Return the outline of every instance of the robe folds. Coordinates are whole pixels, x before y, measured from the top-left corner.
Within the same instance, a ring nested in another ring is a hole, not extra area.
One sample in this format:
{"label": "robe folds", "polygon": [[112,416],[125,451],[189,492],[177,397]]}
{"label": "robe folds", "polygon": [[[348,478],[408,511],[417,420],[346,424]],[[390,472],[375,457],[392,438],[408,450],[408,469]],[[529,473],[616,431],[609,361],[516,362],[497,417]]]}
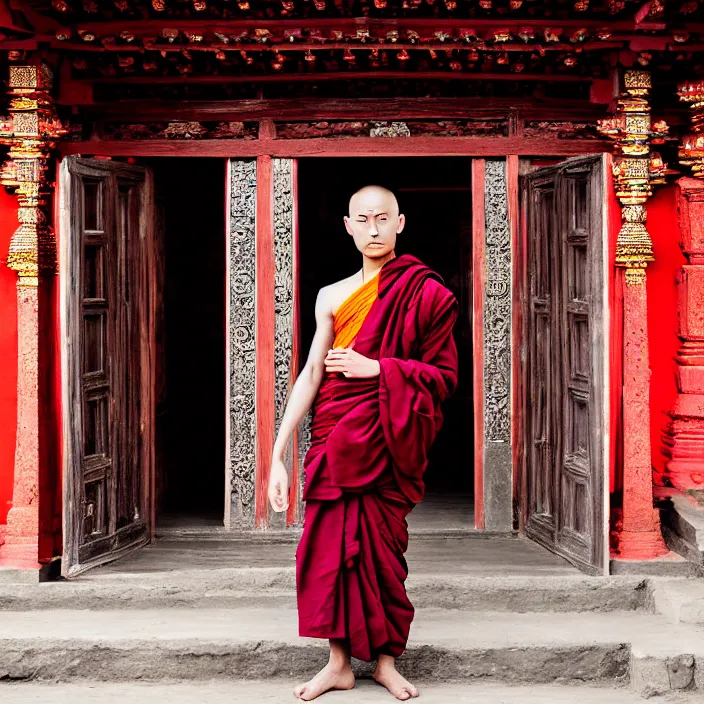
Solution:
{"label": "robe folds", "polygon": [[350,379],[339,373],[326,373],[314,402],[310,447],[304,462],[305,480],[303,496],[305,502],[304,531],[295,556],[300,636],[348,639],[352,656],[369,661],[381,654],[399,656],[405,648],[414,612],[404,587],[408,570],[404,555],[408,542],[407,515],[424,494],[423,477],[429,450],[443,422],[441,402],[454,392],[457,381],[457,353],[452,330],[458,314],[457,301],[436,273],[408,254],[389,260],[379,271],[375,298],[369,307],[361,300],[368,288],[356,302],[354,294],[340,307],[350,313],[365,308],[366,314],[350,344],[360,354],[380,361],[380,376],[367,379]]}

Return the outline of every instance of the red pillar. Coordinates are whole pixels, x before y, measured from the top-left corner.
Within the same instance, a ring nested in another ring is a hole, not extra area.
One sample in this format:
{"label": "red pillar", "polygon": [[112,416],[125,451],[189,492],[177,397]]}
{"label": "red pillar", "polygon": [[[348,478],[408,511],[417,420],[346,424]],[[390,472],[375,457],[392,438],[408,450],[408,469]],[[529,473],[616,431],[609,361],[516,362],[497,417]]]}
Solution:
{"label": "red pillar", "polygon": [[30,278],[28,284],[20,277],[17,286],[18,363],[17,392],[17,430],[15,450],[15,464],[12,506],[8,514],[5,543],[0,549],[0,565],[6,567],[39,568],[38,555],[39,513],[39,360],[38,342],[39,338],[38,288],[35,279]]}
{"label": "red pillar", "polygon": [[26,65],[9,67],[9,119],[0,121],[0,143],[9,146],[9,157],[0,170],[0,183],[15,190],[19,202],[18,215],[19,226],[12,236],[7,257],[7,266],[17,272],[17,330],[18,334],[17,425],[12,506],[8,514],[5,542],[0,549],[0,566],[39,569],[39,515],[41,399],[39,302],[42,292],[40,281],[56,271],[56,242],[44,211],[48,204],[45,166],[56,139],[66,131],[55,117],[49,92],[51,85],[51,69],[36,58]]}
{"label": "red pillar", "polygon": [[678,365],[677,375],[678,395],[670,415],[671,419],[664,432],[664,454],[669,460],[666,466],[666,476],[673,485],[682,490],[704,490],[704,181],[693,178],[683,178],[678,181],[678,205],[681,246],[688,262],[681,270],[678,282],[679,302],[679,333],[682,343],[676,358]]}
{"label": "red pillar", "polygon": [[652,192],[652,185],[663,183],[665,166],[659,156],[650,151],[650,140],[667,132],[667,125],[652,122],[648,98],[652,85],[650,72],[639,70],[627,70],[623,77],[623,90],[617,101],[617,116],[599,121],[599,131],[616,140],[617,156],[613,163],[614,186],[621,205],[621,227],[616,241],[615,264],[625,269],[623,297],[623,492],[623,506],[621,528],[615,535],[618,555],[623,559],[641,560],[654,558],[667,552],[661,533],[658,512],[654,509],[650,433],[650,374],[648,346],[646,270],[648,263],[654,260],[652,242],[646,227],[646,203]]}
{"label": "red pillar", "polygon": [[268,485],[275,426],[275,367],[274,363],[275,327],[275,276],[273,190],[273,164],[271,156],[265,155],[257,158],[256,250],[256,426],[255,497],[255,523],[257,528],[267,528],[269,523]]}
{"label": "red pillar", "polygon": [[624,448],[623,512],[622,527],[618,535],[618,551],[621,559],[648,559],[667,553],[660,529],[659,515],[653,506],[650,430],[650,403],[649,396],[650,374],[648,350],[646,277],[645,270],[627,271],[624,286],[624,297],[623,424]]}

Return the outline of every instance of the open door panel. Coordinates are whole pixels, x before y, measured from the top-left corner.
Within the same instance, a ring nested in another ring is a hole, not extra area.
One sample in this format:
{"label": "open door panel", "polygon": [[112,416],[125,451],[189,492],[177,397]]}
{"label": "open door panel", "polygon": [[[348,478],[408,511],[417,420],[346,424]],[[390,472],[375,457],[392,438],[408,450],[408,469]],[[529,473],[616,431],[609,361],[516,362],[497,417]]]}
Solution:
{"label": "open door panel", "polygon": [[541,168],[523,177],[522,202],[526,266],[527,270],[525,347],[526,351],[524,428],[525,466],[522,521],[526,535],[590,574],[608,574],[608,516],[606,499],[608,488],[608,284],[604,156],[598,155],[570,159],[558,165]]}
{"label": "open door panel", "polygon": [[64,541],[62,573],[70,576],[120,556],[151,541],[153,521],[154,410],[153,405],[153,338],[154,280],[151,276],[154,214],[152,178],[148,168],[103,160],[68,157],[61,165],[62,249],[62,287],[64,462]]}

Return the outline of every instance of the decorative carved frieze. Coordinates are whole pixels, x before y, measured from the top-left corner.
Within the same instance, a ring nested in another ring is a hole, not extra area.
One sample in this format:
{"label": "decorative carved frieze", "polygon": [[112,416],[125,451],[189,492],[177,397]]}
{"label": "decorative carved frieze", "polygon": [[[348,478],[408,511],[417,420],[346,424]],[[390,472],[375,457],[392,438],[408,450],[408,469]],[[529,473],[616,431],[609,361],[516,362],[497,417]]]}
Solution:
{"label": "decorative carved frieze", "polygon": [[406,122],[401,122],[393,121],[391,122],[373,122],[369,132],[369,137],[407,137],[411,136],[411,132]]}
{"label": "decorative carved frieze", "polygon": [[362,137],[414,137],[418,136],[433,137],[494,136],[508,136],[508,118],[495,118],[482,120],[408,120],[401,122],[385,122],[352,120],[305,122],[294,122],[276,123],[277,139],[296,139]]}
{"label": "decorative carved frieze", "polygon": [[[236,121],[222,122],[172,121],[174,122],[134,122],[130,123],[108,122],[102,126],[101,139],[110,140],[186,140],[211,139],[234,139],[253,140],[257,138],[258,126],[256,122],[240,122]],[[69,140],[82,141],[89,140],[94,136],[90,124],[75,123],[71,125]]]}
{"label": "decorative carved frieze", "polygon": [[534,120],[530,121],[526,121],[524,125],[523,136],[528,138],[555,137],[563,139],[598,140],[602,138],[598,131],[596,122],[591,123],[587,122],[542,120]]}

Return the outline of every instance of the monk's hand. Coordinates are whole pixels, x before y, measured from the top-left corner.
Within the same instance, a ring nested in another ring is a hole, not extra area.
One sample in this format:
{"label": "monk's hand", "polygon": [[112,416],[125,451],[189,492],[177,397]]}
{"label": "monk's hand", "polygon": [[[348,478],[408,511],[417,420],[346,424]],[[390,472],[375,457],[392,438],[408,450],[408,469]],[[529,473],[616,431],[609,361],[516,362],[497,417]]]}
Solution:
{"label": "monk's hand", "polygon": [[368,358],[348,348],[335,348],[328,351],[325,360],[325,365],[326,371],[341,373],[348,378],[368,378],[379,376],[380,372],[380,366],[378,361],[373,359]]}
{"label": "monk's hand", "polygon": [[268,495],[271,506],[275,512],[283,512],[288,508],[289,502],[289,483],[288,472],[282,460],[274,458],[272,461],[268,490]]}

